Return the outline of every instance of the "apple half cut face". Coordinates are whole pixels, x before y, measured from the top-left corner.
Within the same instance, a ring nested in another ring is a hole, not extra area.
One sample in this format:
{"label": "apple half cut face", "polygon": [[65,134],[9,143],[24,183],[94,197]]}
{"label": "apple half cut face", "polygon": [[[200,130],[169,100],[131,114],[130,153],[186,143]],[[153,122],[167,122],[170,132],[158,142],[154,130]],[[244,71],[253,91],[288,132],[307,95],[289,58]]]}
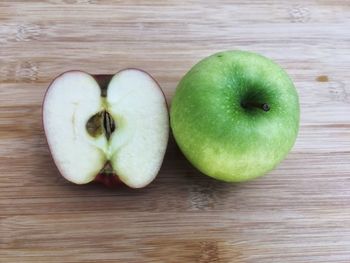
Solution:
{"label": "apple half cut face", "polygon": [[112,187],[120,181],[133,188],[141,188],[150,183],[157,175],[161,166],[167,146],[169,131],[169,120],[166,100],[160,87],[150,75],[143,71],[135,69],[125,69],[113,76],[103,75],[93,76],[80,71],[69,71],[57,77],[48,88],[43,105],[43,124],[49,147],[54,160],[60,172],[67,180],[76,184],[84,184],[94,181],[98,181]]}

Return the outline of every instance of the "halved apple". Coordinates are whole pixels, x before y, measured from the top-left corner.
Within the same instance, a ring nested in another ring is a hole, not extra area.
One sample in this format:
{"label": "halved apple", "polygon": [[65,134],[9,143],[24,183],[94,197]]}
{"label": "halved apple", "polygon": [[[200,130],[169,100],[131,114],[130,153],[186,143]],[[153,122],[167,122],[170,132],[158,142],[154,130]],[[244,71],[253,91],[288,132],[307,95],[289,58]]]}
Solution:
{"label": "halved apple", "polygon": [[166,100],[160,87],[150,75],[143,71],[135,69],[125,69],[113,76],[99,75],[93,76],[81,71],[69,71],[57,77],[48,88],[43,105],[43,118],[44,128],[50,150],[57,167],[62,175],[68,180],[77,184],[84,184],[94,181],[99,181],[111,187],[121,181],[131,188],[141,188],[150,183],[157,175],[163,160],[167,145],[169,132],[169,120]]}

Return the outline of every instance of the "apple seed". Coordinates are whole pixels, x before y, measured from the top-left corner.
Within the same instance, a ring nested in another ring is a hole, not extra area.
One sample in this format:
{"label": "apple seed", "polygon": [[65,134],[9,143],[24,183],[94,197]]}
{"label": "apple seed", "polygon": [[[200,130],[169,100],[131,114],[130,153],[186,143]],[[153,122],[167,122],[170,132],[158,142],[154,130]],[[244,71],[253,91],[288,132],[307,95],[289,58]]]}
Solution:
{"label": "apple seed", "polygon": [[113,131],[114,133],[115,127],[116,127],[115,122],[112,117],[106,110],[99,112],[94,115],[87,121],[86,126],[87,131],[89,135],[93,137],[97,137],[103,134],[104,133],[108,141]]}

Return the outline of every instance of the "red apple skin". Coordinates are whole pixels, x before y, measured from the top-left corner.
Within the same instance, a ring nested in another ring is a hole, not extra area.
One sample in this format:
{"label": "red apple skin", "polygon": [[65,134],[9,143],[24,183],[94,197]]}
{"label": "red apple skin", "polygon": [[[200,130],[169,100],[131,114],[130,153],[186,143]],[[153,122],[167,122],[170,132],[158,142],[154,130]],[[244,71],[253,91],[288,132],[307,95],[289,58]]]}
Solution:
{"label": "red apple skin", "polygon": [[[46,90],[44,95],[41,109],[42,121],[42,125],[45,135],[45,139],[49,149],[51,159],[62,176],[68,181],[63,175],[63,173],[61,172],[59,164],[56,162],[52,155],[51,147],[48,141],[46,136],[46,132],[44,122],[44,117],[43,106],[49,89],[55,80],[63,75],[67,73],[76,72],[82,72],[87,74],[93,77],[100,86],[103,87],[107,86],[113,77],[115,75],[122,71],[127,70],[137,70],[142,72],[148,75],[155,82],[162,93],[167,107],[168,117],[169,115],[169,106],[164,92],[156,79],[150,74],[144,70],[137,68],[130,67],[121,70],[114,74],[91,74],[85,71],[81,70],[68,70],[60,74],[53,79],[48,86]],[[123,185],[125,185],[130,188],[132,188],[121,181],[116,173],[111,174],[99,173],[89,184],[94,183],[98,183],[102,184],[108,188],[115,189],[113,188],[118,188]],[[166,149],[168,146],[169,142],[167,142]],[[142,186],[144,187],[149,184]],[[164,156],[162,161],[163,163]]]}
{"label": "red apple skin", "polygon": [[125,185],[119,178],[117,174],[109,174],[101,173],[97,175],[93,181],[93,182],[100,183],[107,187],[108,188],[117,188],[121,186],[121,185]]}

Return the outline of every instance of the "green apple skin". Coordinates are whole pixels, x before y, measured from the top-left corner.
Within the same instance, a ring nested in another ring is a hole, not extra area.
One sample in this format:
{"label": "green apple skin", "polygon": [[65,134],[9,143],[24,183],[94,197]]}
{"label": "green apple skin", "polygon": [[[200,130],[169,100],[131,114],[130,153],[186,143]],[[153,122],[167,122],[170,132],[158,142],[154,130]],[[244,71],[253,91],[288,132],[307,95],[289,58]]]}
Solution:
{"label": "green apple skin", "polygon": [[[188,160],[203,173],[216,179],[228,182],[240,182],[250,180],[263,175],[274,168],[283,160],[294,145],[298,133],[300,112],[298,95],[293,83],[285,71],[272,61],[260,55],[244,51],[225,51],[210,56],[197,63],[182,79],[178,85],[171,106],[170,114],[171,126],[176,142]],[[265,111],[259,105],[268,104],[269,110]]]}

